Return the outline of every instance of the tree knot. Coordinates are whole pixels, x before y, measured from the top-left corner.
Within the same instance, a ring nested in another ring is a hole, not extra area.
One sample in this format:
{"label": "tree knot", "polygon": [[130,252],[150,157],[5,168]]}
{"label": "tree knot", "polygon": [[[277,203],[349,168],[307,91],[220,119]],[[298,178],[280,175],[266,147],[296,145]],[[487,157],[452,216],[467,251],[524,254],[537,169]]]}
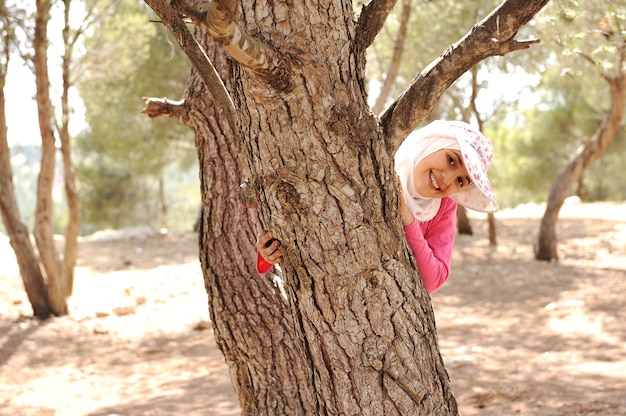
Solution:
{"label": "tree knot", "polygon": [[280,181],[276,187],[276,195],[278,200],[282,206],[285,212],[289,214],[297,213],[300,207],[300,197],[299,193],[294,185],[288,182]]}
{"label": "tree knot", "polygon": [[248,208],[254,208],[258,209],[258,196],[255,187],[251,184],[249,179],[245,179],[243,183],[241,183],[238,192],[238,196],[241,202]]}
{"label": "tree knot", "polygon": [[363,341],[361,358],[362,357],[363,364],[371,367],[380,372],[384,367],[384,358],[389,348],[388,342],[384,341],[381,337],[375,336],[370,336]]}

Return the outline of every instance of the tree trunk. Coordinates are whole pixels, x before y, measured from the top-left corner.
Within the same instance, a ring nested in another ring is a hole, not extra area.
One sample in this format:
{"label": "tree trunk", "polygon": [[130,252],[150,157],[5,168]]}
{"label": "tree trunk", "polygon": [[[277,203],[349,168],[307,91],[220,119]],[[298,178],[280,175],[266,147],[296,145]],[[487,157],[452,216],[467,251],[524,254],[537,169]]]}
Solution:
{"label": "tree trunk", "polygon": [[[397,143],[421,121],[420,114],[428,112],[441,93],[475,59],[522,49],[509,38],[546,2],[517,2],[525,17],[501,19],[495,13],[481,26],[488,52],[457,61],[459,53],[452,52],[431,68],[430,88],[419,89],[421,78],[386,112],[381,123],[368,110],[364,76],[364,52],[384,18],[375,9],[389,3],[372,2],[363,9],[357,26],[351,2],[283,4],[218,0],[209,3],[204,11],[193,10],[182,2],[172,4],[203,25],[237,63],[224,77],[227,95],[213,77],[179,20],[171,26],[165,13],[169,6],[158,0],[146,0],[176,36],[215,98],[211,107],[206,104],[208,94],[191,80],[186,101],[193,130],[207,133],[196,137],[200,161],[203,205],[200,235],[202,265],[218,342],[231,367],[244,414],[303,414],[307,415],[372,414],[397,415],[457,415],[457,407],[438,348],[432,308],[408,250],[397,211],[398,198],[391,156]],[[234,203],[235,149],[239,151],[264,223],[282,241],[284,280],[288,303],[265,279],[254,274],[254,226]],[[285,389],[284,401],[268,400],[268,386],[259,382],[269,383],[270,391]],[[408,99],[421,91],[423,107]],[[514,15],[517,11],[502,7],[501,12]],[[434,75],[445,67],[456,70]],[[231,120],[218,116],[220,108]],[[236,109],[235,115],[219,104]],[[218,143],[206,141],[213,134]],[[256,367],[261,362],[275,367]]]}
{"label": "tree trunk", "polygon": [[469,218],[467,214],[467,211],[465,207],[461,205],[457,205],[457,229],[460,234],[469,235],[473,235],[473,233]]}
{"label": "tree trunk", "polygon": [[[233,384],[238,394],[243,415],[308,414],[302,400],[310,402],[309,374],[301,356],[295,347],[292,316],[286,302],[270,275],[260,276],[255,269],[255,249],[256,231],[260,228],[257,212],[245,207],[238,198],[238,185],[243,180],[242,171],[233,142],[225,137],[220,130],[211,132],[206,123],[197,125],[195,130],[199,161],[201,167],[202,215],[199,232],[200,258],[217,342],[231,370]],[[202,110],[203,118],[214,116],[212,107],[191,98],[195,110]],[[195,81],[191,80],[189,93],[201,99],[205,85]]]}
{"label": "tree trunk", "polygon": [[546,210],[541,222],[537,244],[535,248],[535,258],[539,260],[550,261],[558,258],[557,247],[556,224],[560,210],[565,200],[569,195],[571,187],[580,180],[585,170],[606,151],[620,126],[626,104],[626,73],[623,69],[616,78],[605,78],[610,85],[611,101],[611,106],[593,137],[582,144],[578,152],[556,179],[552,186],[547,203]]}
{"label": "tree trunk", "polygon": [[[33,310],[33,315],[38,318],[44,320],[50,317],[52,311],[48,303],[46,287],[43,276],[39,267],[39,263],[30,239],[28,229],[20,220],[19,211],[15,202],[12,185],[8,188],[4,171],[0,180],[0,206],[4,225],[10,238],[10,243],[15,254],[23,284],[29,301]],[[0,152],[4,153],[4,148]],[[2,156],[4,160],[4,154]]]}
{"label": "tree trunk", "polygon": [[161,173],[158,180],[159,193],[160,211],[160,215],[161,219],[160,223],[160,227],[165,229],[169,229],[168,218],[168,208],[165,189],[165,181]]}
{"label": "tree trunk", "polygon": [[489,232],[488,230],[489,238],[489,243],[491,247],[495,247],[497,244],[497,236],[496,227],[495,216],[492,212],[487,214],[488,222],[488,226]]}
{"label": "tree trunk", "polygon": [[[8,147],[4,88],[6,77],[6,63],[1,74],[0,87],[0,213],[12,247],[14,251],[26,293],[33,310],[34,316],[44,320],[50,316],[51,312],[48,302],[45,283],[39,267],[39,263],[29,236],[28,228],[22,222],[18,206],[15,197],[9,147]],[[4,45],[3,51],[8,52],[8,45]],[[5,61],[8,65],[8,54]]]}
{"label": "tree trunk", "polygon": [[[307,32],[313,39],[306,55],[290,68],[278,91],[268,79],[259,79],[238,67],[234,70],[232,95],[246,142],[243,149],[251,176],[251,185],[258,195],[260,211],[277,238],[283,242],[285,282],[291,312],[296,318],[295,335],[296,349],[304,353],[309,362],[303,370],[312,382],[299,389],[313,398],[307,413],[320,415],[365,414],[404,415],[409,414],[452,415],[457,413],[457,407],[438,348],[433,313],[421,280],[409,258],[397,209],[397,196],[391,156],[379,131],[376,118],[369,112],[364,87],[362,60],[354,53],[358,48],[342,48],[354,34],[353,19],[332,19],[347,12],[330,7],[324,25],[311,25],[296,18],[313,12],[289,8],[284,16],[293,33]],[[244,4],[244,16],[255,16],[254,11]],[[251,20],[245,22],[251,31],[258,23]]]}
{"label": "tree trunk", "polygon": [[[391,157],[376,134],[376,124],[358,87],[358,68],[349,68],[355,57],[346,56],[343,68],[332,74],[327,65],[308,63],[297,78],[303,82],[292,86],[292,94],[274,98],[273,109],[264,104],[271,96],[246,74],[240,73],[234,97],[244,126],[249,129],[243,136],[257,138],[246,146],[251,164],[252,182],[259,194],[261,211],[284,248],[286,285],[292,312],[301,324],[296,329],[298,347],[310,358],[311,394],[316,400],[314,407],[320,415],[359,414],[456,414],[456,406],[437,346],[434,318],[419,276],[409,261],[406,249],[400,245],[404,238],[397,212]],[[319,48],[332,50],[333,30],[329,30]],[[308,81],[330,79],[316,87],[316,93],[309,94]]]}
{"label": "tree trunk", "polygon": [[585,185],[584,178],[584,173],[579,179],[576,188],[576,190],[575,195],[579,197],[581,201],[585,201],[587,198]]}
{"label": "tree trunk", "polygon": [[60,130],[59,128],[64,170],[64,185],[68,207],[68,225],[66,231],[63,264],[65,287],[64,296],[68,297],[72,295],[74,280],[74,271],[78,254],[78,238],[80,231],[80,203],[79,194],[76,183],[76,177],[71,155],[71,141],[69,129],[70,112],[69,99],[69,90],[71,86],[70,77],[70,64],[72,56],[73,43],[70,39],[69,30],[70,0],[64,0],[64,7],[65,25],[63,31],[63,35],[65,51],[63,56],[62,69],[63,87],[61,100],[62,106],[62,120]]}
{"label": "tree trunk", "polygon": [[402,11],[400,19],[400,23],[394,43],[394,47],[391,61],[388,68],[383,85],[374,105],[372,107],[372,112],[377,115],[381,113],[385,108],[392,89],[396,81],[403,55],[404,47],[406,40],[408,25],[412,8],[411,0],[404,0],[402,6]]}
{"label": "tree trunk", "polygon": [[49,93],[49,79],[47,67],[47,49],[48,45],[47,28],[51,4],[49,0],[36,0],[36,13],[34,47],[34,61],[37,91],[36,95],[39,124],[42,141],[42,156],[38,184],[34,235],[42,264],[46,272],[48,297],[51,308],[55,315],[63,315],[67,314],[66,292],[64,278],[63,266],[59,259],[54,243],[52,225],[52,210],[53,206],[52,193],[55,168],[55,154],[56,150],[54,132],[52,126],[52,114]]}

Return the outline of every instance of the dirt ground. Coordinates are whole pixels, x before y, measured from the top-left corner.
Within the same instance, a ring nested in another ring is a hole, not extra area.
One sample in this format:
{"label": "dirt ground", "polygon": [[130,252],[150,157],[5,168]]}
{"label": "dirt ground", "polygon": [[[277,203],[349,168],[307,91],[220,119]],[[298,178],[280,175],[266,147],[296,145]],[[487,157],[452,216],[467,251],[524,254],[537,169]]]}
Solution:
{"label": "dirt ground", "polygon": [[[562,209],[558,227],[560,261],[550,263],[533,261],[533,243],[536,238],[543,206],[528,205],[496,214],[498,246],[489,248],[485,215],[472,215],[474,236],[458,236],[453,259],[453,271],[447,284],[432,297],[441,351],[463,415],[534,415],[539,416],[626,415],[626,204],[568,204]],[[227,368],[213,337],[197,252],[195,234],[163,234],[137,229],[129,233],[100,233],[81,240],[79,265],[76,271],[75,295],[70,301],[70,315],[41,323],[27,317],[32,314],[7,239],[0,236],[0,415],[74,416],[197,415],[229,416],[241,414]]]}

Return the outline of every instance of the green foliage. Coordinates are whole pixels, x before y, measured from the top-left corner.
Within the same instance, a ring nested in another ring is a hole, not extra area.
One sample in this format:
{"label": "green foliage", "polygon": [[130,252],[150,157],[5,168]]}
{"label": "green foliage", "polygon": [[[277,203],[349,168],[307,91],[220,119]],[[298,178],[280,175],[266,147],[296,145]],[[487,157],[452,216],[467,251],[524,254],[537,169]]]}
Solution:
{"label": "green foliage", "polygon": [[112,161],[104,161],[104,159],[98,159],[89,164],[81,165],[81,185],[84,189],[82,195],[82,210],[83,222],[88,233],[103,228],[119,228],[129,225],[143,222],[139,208],[139,201],[146,199],[145,190],[140,182],[126,167],[117,165]]}
{"label": "green foliage", "polygon": [[584,2],[569,0],[555,0],[546,6],[546,13],[542,22],[547,41],[556,51],[561,52],[557,56],[561,62],[561,66],[580,75],[591,65],[603,76],[615,77],[619,71],[623,71],[619,64],[620,60],[617,47],[623,42],[626,35],[626,0],[599,0],[592,2]]}
{"label": "green foliage", "polygon": [[[22,217],[22,221],[30,230],[34,228],[39,169],[41,158],[41,147],[38,145],[17,145],[10,148],[11,156],[11,163],[13,174],[13,181],[15,197]],[[63,186],[62,159],[60,154],[56,155],[56,169],[54,181],[54,186],[52,195],[54,204],[53,216],[52,221],[53,233],[58,234],[64,234],[66,228],[69,220],[66,200]],[[4,228],[0,224],[0,229]]]}
{"label": "green foliage", "polygon": [[[497,156],[495,173],[490,172],[495,187],[504,197],[498,199],[510,205],[530,201],[544,200],[549,193],[552,182],[574,156],[584,142],[592,139],[611,103],[606,77],[617,77],[614,63],[618,61],[613,45],[615,38],[603,32],[608,28],[623,27],[624,12],[616,13],[615,2],[598,2],[587,3],[567,2],[554,2],[544,15],[541,24],[544,54],[547,58],[544,62],[541,81],[535,89],[536,105],[518,114],[513,128],[500,127],[493,134],[497,139],[494,145]],[[624,181],[613,180],[617,172],[621,172],[626,149],[623,128],[600,161],[595,164],[585,172],[582,196],[585,200],[623,200],[626,196]],[[507,181],[516,183],[515,191],[506,186]],[[617,2],[624,11],[626,2]],[[578,189],[571,189],[573,195]]]}
{"label": "green foliage", "polygon": [[[149,22],[153,17],[146,6],[133,0],[122,0],[116,11],[94,28],[92,35],[86,39],[85,45],[88,52],[82,65],[90,69],[78,86],[84,102],[89,129],[77,138],[78,171],[82,190],[83,217],[85,228],[118,227],[137,225],[147,225],[158,227],[167,219],[161,218],[160,209],[159,178],[166,178],[165,204],[181,205],[167,183],[173,179],[172,169],[184,171],[176,180],[189,179],[198,193],[191,199],[199,206],[199,187],[197,177],[186,176],[185,172],[197,171],[197,164],[191,131],[183,126],[166,119],[152,120],[139,113],[143,107],[143,97],[156,95],[180,97],[184,93],[190,69],[187,59],[161,25]],[[186,210],[184,224],[167,221],[171,228],[189,228],[194,223],[198,207],[192,210]]]}
{"label": "green foliage", "polygon": [[[577,151],[583,142],[590,139],[601,121],[603,115],[602,96],[606,97],[606,86],[601,83],[593,94],[588,92],[589,83],[581,82],[579,78],[569,75],[562,75],[560,67],[551,67],[544,75],[535,92],[539,104],[516,114],[513,126],[499,119],[490,120],[489,126],[499,126],[486,131],[487,135],[493,139],[495,152],[494,165],[490,173],[494,187],[498,192],[499,201],[504,207],[527,202],[545,200],[553,181]],[[589,191],[597,195],[595,174],[587,172]]]}
{"label": "green foliage", "polygon": [[[520,171],[521,186],[529,191],[533,190],[545,199],[549,191],[547,184],[543,191],[534,184],[548,177],[551,183],[576,153],[583,142],[591,140],[603,117],[610,107],[611,101],[607,79],[620,76],[620,57],[616,52],[616,42],[623,42],[626,36],[625,21],[626,0],[616,1],[580,2],[559,0],[551,3],[546,9],[541,25],[548,58],[541,81],[536,90],[540,104],[525,114],[528,129],[533,132],[531,140],[515,148],[521,158],[534,155],[535,163],[528,164],[536,175]],[[583,197],[587,200],[610,199],[623,199],[626,194],[622,183],[610,179],[620,170],[626,155],[622,129],[603,157],[584,173]]]}

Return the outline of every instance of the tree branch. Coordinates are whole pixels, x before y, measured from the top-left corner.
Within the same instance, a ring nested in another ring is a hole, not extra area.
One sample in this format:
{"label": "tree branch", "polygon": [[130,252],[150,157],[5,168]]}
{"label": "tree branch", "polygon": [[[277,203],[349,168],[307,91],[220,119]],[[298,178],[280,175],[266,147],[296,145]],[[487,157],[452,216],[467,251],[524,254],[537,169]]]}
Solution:
{"label": "tree branch", "polygon": [[236,22],[237,1],[233,0],[214,0],[208,3],[208,9],[204,11],[195,8],[185,0],[178,0],[173,2],[187,16],[194,22],[206,30],[209,34],[236,62],[252,71],[257,77],[279,91],[288,91],[291,84],[290,80],[291,68],[287,61],[268,45],[248,35]]}
{"label": "tree branch", "polygon": [[185,23],[179,14],[170,5],[166,0],[144,0],[160,18],[163,24],[170,30],[182,49],[190,59],[191,63],[198,73],[211,93],[218,112],[220,116],[225,122],[225,127],[229,129],[228,135],[236,140],[236,142],[241,142],[238,134],[237,123],[237,118],[235,108],[230,96],[216,70],[207,56],[188,29]]}
{"label": "tree branch", "polygon": [[473,66],[488,57],[506,54],[515,51],[528,48],[540,40],[518,41],[514,39],[519,29],[524,25],[547,4],[549,0],[506,0],[488,16],[474,27],[460,41],[453,45],[419,74],[410,85],[381,116],[381,123],[391,149],[396,149],[402,141],[429,113],[443,93],[452,83]]}
{"label": "tree branch", "polygon": [[359,49],[364,52],[372,43],[384,25],[385,21],[397,2],[397,0],[373,0],[364,6],[360,14],[356,30],[356,44]]}
{"label": "tree branch", "polygon": [[185,120],[188,116],[188,112],[184,100],[176,101],[165,98],[157,98],[149,97],[151,98],[144,97],[143,99],[146,105],[141,113],[151,118],[166,117],[179,121],[186,125]]}

